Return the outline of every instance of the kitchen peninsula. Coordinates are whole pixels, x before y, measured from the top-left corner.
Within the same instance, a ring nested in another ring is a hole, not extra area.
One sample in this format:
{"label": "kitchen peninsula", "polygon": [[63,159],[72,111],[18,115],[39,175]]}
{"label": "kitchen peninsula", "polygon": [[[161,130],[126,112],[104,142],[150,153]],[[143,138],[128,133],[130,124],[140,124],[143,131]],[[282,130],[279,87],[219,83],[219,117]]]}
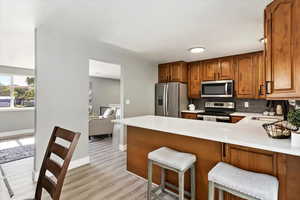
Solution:
{"label": "kitchen peninsula", "polygon": [[[143,116],[118,120],[116,122],[127,126],[127,170],[142,177],[147,178],[147,153],[164,146],[180,151],[194,154],[197,156],[196,171],[196,187],[197,199],[207,199],[208,184],[207,177],[209,170],[213,168],[218,162],[222,161],[247,170],[269,174],[277,177],[280,184],[279,199],[283,200],[288,199],[299,199],[300,193],[299,187],[300,183],[300,148],[292,147],[289,139],[278,140],[269,138],[261,125],[266,122],[252,119],[253,114],[236,123],[225,123],[166,117],[152,116]],[[167,180],[177,185],[177,176],[171,172],[167,172]],[[159,184],[159,168],[154,168],[154,182]],[[186,187],[188,188],[189,179],[186,175]],[[232,196],[226,195],[227,199],[236,199]]]}

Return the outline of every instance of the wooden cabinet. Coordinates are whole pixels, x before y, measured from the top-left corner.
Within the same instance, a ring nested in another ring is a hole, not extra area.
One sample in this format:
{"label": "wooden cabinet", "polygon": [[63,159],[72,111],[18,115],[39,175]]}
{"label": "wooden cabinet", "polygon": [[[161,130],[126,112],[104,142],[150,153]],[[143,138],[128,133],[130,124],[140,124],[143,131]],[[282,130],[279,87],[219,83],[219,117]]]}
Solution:
{"label": "wooden cabinet", "polygon": [[233,66],[233,57],[227,57],[225,58],[221,58],[219,61],[218,77],[218,80],[227,80],[234,79]]}
{"label": "wooden cabinet", "polygon": [[[300,157],[246,147],[230,144],[226,144],[208,140],[152,130],[128,126],[127,129],[127,170],[140,176],[146,178],[147,176],[147,158],[148,153],[164,146],[183,152],[192,153],[197,157],[196,166],[196,200],[208,199],[208,173],[218,162],[222,161],[245,170],[255,172],[268,174],[277,177],[279,182],[279,200],[299,200],[300,192],[299,188],[300,182]],[[178,184],[178,174],[168,170],[166,177],[167,181],[173,184]],[[153,180],[155,184],[160,184],[160,168],[157,166],[153,166]],[[189,176],[188,171],[185,177],[186,185],[186,190],[189,190]],[[238,198],[225,193],[226,199],[233,200],[237,200]],[[216,194],[216,200],[218,196]]]}
{"label": "wooden cabinet", "polygon": [[231,116],[231,123],[236,123],[243,119],[245,117],[241,116]]}
{"label": "wooden cabinet", "polygon": [[[223,161],[240,168],[245,170],[272,175],[272,176],[276,176],[277,170],[277,154],[273,152],[265,151],[251,148],[228,144],[223,144]],[[242,200],[239,198],[229,194],[225,194],[225,199],[228,200]]]}
{"label": "wooden cabinet", "polygon": [[158,75],[159,82],[181,82],[186,83],[187,81],[187,65],[186,63],[182,61],[177,61],[179,62],[167,63],[163,64],[159,64],[158,69],[159,74]]}
{"label": "wooden cabinet", "polygon": [[233,74],[233,57],[224,57],[226,58],[215,59],[207,61],[204,62],[204,66],[203,80],[207,81],[220,80],[229,80],[234,78]]}
{"label": "wooden cabinet", "polygon": [[300,98],[300,25],[300,0],[274,0],[265,10],[265,34],[266,42],[265,49],[266,53],[265,57],[266,67],[266,77],[268,90],[267,99]]}
{"label": "wooden cabinet", "polygon": [[200,98],[201,94],[201,87],[200,87],[202,79],[202,73],[203,69],[202,64],[201,62],[192,62],[194,63],[189,63],[188,68],[188,97],[192,99],[195,99]]}
{"label": "wooden cabinet", "polygon": [[158,68],[159,77],[158,78],[159,82],[168,82],[169,80],[170,72],[170,68],[169,64],[160,64]]}
{"label": "wooden cabinet", "polygon": [[[300,164],[300,159],[299,157],[278,153],[241,146],[228,144],[222,144],[222,161],[230,164],[240,168],[246,170],[254,172],[268,174],[277,177],[279,181],[279,200],[295,200],[299,199],[300,191],[297,182],[299,182],[300,178],[299,168]],[[225,193],[225,199],[228,200],[241,200],[241,199]]]}
{"label": "wooden cabinet", "polygon": [[197,113],[190,113],[182,112],[181,115],[182,118],[189,119],[197,119]]}
{"label": "wooden cabinet", "polygon": [[203,64],[204,69],[203,76],[203,80],[206,81],[210,81],[217,80],[217,71],[218,73],[219,64],[218,60],[211,60],[209,61],[205,61]]}
{"label": "wooden cabinet", "polygon": [[256,74],[255,72],[256,78],[256,84],[255,88],[256,92],[256,98],[259,99],[265,99],[266,97],[266,83],[265,85],[266,77],[265,71],[264,58],[264,53],[262,52],[258,53],[257,54],[255,57],[256,61],[255,60],[256,66]]}
{"label": "wooden cabinet", "polygon": [[236,97],[239,98],[255,98],[255,88],[256,84],[255,79],[255,67],[254,58],[253,54],[246,54],[244,55],[236,56],[235,73],[235,85]]}

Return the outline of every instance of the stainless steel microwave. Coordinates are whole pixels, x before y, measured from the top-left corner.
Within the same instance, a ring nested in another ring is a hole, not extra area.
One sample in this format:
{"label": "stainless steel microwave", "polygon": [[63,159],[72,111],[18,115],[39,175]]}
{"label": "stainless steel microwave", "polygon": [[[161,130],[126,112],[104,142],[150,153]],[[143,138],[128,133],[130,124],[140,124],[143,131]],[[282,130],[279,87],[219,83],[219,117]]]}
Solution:
{"label": "stainless steel microwave", "polygon": [[222,80],[218,81],[205,81],[201,82],[201,97],[233,97],[234,93],[234,81],[232,80]]}

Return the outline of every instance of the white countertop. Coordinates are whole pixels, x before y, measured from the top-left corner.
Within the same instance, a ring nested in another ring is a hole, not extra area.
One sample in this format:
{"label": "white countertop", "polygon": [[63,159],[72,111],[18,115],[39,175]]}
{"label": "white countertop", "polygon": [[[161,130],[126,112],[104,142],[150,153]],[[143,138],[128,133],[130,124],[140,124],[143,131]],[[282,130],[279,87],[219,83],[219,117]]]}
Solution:
{"label": "white countertop", "polygon": [[232,123],[213,122],[209,121],[195,120],[179,118],[164,117],[158,116],[143,116],[123,119],[121,120],[115,120],[116,123],[120,123],[125,125],[171,133],[186,136],[226,143],[233,144],[265,150],[299,156],[300,156],[300,147],[292,147],[290,139],[273,139],[268,136],[262,126],[266,121],[251,120],[251,117],[259,117],[264,116],[261,114],[248,113],[244,114],[245,118],[234,124]]}
{"label": "white countertop", "polygon": [[183,110],[180,112],[189,113],[195,113],[195,114],[199,113],[203,113],[205,111],[203,110],[192,110],[194,111],[188,110]]}
{"label": "white countertop", "polygon": [[237,116],[252,117],[259,117],[272,118],[282,120],[283,118],[283,116],[268,116],[264,115],[261,113],[253,113],[239,112],[235,112],[230,114],[232,116]]}

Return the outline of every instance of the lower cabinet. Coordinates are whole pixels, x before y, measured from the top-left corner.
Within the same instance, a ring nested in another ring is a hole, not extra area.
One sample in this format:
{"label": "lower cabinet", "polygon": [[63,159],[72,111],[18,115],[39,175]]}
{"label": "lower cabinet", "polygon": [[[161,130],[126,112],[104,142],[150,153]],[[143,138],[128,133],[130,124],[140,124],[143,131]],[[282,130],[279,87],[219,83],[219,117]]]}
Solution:
{"label": "lower cabinet", "polygon": [[[228,144],[202,139],[152,130],[128,126],[127,129],[127,170],[144,178],[147,178],[147,163],[148,153],[159,148],[165,146],[183,152],[191,153],[197,156],[196,167],[196,200],[201,200],[208,199],[208,173],[218,162],[222,161],[245,170],[272,175],[278,178],[279,182],[279,200],[299,200],[300,194],[300,157],[246,147],[236,145]],[[168,170],[166,177],[169,182],[176,185],[178,184],[178,175]],[[153,169],[153,180],[155,184],[160,184],[160,169],[156,165]],[[190,184],[188,172],[185,178],[185,183],[186,190],[189,190]],[[225,193],[225,200],[237,200],[238,198]],[[217,190],[215,200],[218,200]]]}
{"label": "lower cabinet", "polygon": [[232,123],[236,123],[243,119],[245,117],[241,116],[231,116],[231,118],[230,122]]}
{"label": "lower cabinet", "polygon": [[[279,200],[294,200],[299,199],[300,194],[299,185],[297,190],[296,188],[300,181],[300,157],[292,156],[268,151],[228,144],[222,144],[222,161],[245,170],[260,173],[268,174],[274,176],[278,178],[280,187],[279,190]],[[225,200],[240,200],[240,198],[234,196],[229,194],[225,194]]]}
{"label": "lower cabinet", "polygon": [[188,113],[182,112],[181,115],[182,118],[191,119],[197,119],[197,113]]}

